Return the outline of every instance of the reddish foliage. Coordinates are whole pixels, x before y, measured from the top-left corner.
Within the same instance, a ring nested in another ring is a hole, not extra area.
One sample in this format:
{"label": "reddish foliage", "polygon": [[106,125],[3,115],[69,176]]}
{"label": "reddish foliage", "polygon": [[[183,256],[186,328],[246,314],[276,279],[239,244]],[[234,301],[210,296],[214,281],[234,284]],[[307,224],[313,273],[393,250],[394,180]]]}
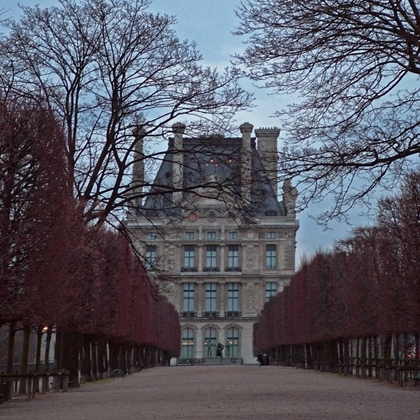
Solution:
{"label": "reddish foliage", "polygon": [[65,163],[65,141],[61,129],[50,111],[37,104],[23,102],[22,100],[0,101],[0,251],[2,278],[0,293],[0,319],[5,320],[30,320],[36,323],[46,320],[50,312],[55,310],[60,303],[56,299],[58,290],[68,271],[67,263],[69,214],[73,205],[68,179],[68,173]]}
{"label": "reddish foliage", "polygon": [[87,227],[83,217],[83,206],[75,204],[72,195],[70,176],[66,166],[65,139],[59,126],[51,113],[37,104],[30,104],[17,100],[10,103],[0,102],[0,266],[1,270],[0,297],[0,322],[23,321],[29,324],[42,325],[56,324],[61,331],[77,332],[105,337],[116,342],[159,347],[174,356],[178,356],[180,345],[180,329],[178,315],[173,307],[164,298],[157,296],[146,276],[145,269],[133,254],[129,245],[121,234],[100,228]]}
{"label": "reddish foliage", "polygon": [[417,262],[420,258],[420,173],[414,173],[409,176],[399,196],[381,200],[376,227],[354,229],[351,237],[337,244],[335,250],[329,253],[318,253],[310,262],[306,262],[293,278],[290,285],[265,305],[260,321],[255,329],[254,351],[266,350],[284,345],[315,343],[341,338],[354,338],[385,334],[409,333],[418,331],[420,322],[420,285],[417,269]]}

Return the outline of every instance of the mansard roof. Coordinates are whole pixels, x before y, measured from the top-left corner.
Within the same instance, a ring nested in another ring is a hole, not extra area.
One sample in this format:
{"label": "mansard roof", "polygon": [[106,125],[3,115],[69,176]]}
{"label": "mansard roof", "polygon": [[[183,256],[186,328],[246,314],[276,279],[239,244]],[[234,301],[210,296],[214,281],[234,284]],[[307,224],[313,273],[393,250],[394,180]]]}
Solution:
{"label": "mansard roof", "polygon": [[[183,190],[182,197],[184,202],[195,195],[193,191],[207,182],[210,176],[216,176],[217,182],[229,189],[231,195],[238,198],[242,195],[241,174],[241,169],[243,153],[242,138],[228,138],[220,136],[182,139],[183,163]],[[174,161],[177,153],[174,147],[174,140],[170,139],[169,146],[163,159],[142,209],[139,209],[139,215],[151,217],[181,216],[182,209],[178,206],[174,206],[172,199]],[[255,145],[255,138],[251,138],[251,207],[250,211],[254,217],[269,216],[284,216],[285,212],[283,202],[279,202],[265,171],[262,162]]]}

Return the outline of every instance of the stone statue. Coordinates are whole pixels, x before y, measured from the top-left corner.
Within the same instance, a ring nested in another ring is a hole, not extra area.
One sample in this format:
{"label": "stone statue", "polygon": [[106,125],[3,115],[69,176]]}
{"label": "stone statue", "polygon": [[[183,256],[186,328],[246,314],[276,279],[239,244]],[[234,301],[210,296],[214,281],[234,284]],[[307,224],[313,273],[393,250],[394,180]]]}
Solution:
{"label": "stone statue", "polygon": [[212,357],[212,350],[213,344],[211,339],[208,339],[206,343],[207,357]]}
{"label": "stone statue", "polygon": [[289,215],[293,215],[295,214],[295,210],[296,202],[298,196],[298,192],[296,188],[292,186],[291,181],[290,179],[286,179],[283,184],[283,199],[286,209],[286,214]]}

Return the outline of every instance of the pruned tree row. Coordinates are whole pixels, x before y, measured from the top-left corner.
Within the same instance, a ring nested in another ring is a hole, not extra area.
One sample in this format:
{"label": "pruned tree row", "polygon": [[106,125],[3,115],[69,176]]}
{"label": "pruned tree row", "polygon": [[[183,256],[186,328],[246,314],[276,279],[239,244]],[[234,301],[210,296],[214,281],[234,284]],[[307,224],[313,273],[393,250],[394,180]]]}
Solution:
{"label": "pruned tree row", "polygon": [[[179,319],[174,307],[165,299],[157,295],[147,278],[146,271],[121,233],[85,223],[81,201],[73,197],[71,175],[66,162],[66,142],[60,126],[51,110],[40,102],[9,95],[7,102],[0,100],[0,332],[7,335],[8,345],[2,348],[8,356],[1,359],[6,362],[6,374],[11,375],[19,364],[19,374],[28,374],[28,360],[31,337],[36,337],[36,350],[31,357],[33,372],[66,370],[70,372],[70,379],[76,387],[81,380],[94,380],[116,370],[130,371],[160,363],[167,363],[169,357],[178,356],[180,345]],[[52,333],[56,336],[54,364],[49,364]],[[15,347],[15,335],[23,338]],[[15,354],[20,354],[20,360],[16,360]]]}
{"label": "pruned tree row", "polygon": [[393,378],[414,377],[419,370],[420,302],[420,286],[417,265],[420,255],[420,173],[412,173],[407,177],[400,194],[379,201],[377,222],[369,227],[355,229],[349,238],[338,243],[332,252],[320,252],[309,261],[305,262],[284,291],[271,299],[264,308],[261,320],[255,327],[255,352],[269,352],[275,363],[360,375]]}

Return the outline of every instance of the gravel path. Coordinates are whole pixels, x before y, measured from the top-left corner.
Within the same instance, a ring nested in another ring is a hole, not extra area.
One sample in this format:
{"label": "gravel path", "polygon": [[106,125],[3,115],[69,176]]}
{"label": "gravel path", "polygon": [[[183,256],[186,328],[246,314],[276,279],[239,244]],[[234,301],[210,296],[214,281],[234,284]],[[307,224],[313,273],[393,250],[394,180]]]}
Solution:
{"label": "gravel path", "polygon": [[189,420],[212,419],[246,420],[265,419],[354,419],[409,420],[420,419],[420,388],[401,388],[372,380],[361,380],[324,373],[272,366],[194,366],[190,367],[161,367],[147,370],[112,381],[85,385],[78,389],[65,393],[38,396],[30,401],[13,401],[0,405],[0,419],[29,420],[118,420],[179,419]]}

